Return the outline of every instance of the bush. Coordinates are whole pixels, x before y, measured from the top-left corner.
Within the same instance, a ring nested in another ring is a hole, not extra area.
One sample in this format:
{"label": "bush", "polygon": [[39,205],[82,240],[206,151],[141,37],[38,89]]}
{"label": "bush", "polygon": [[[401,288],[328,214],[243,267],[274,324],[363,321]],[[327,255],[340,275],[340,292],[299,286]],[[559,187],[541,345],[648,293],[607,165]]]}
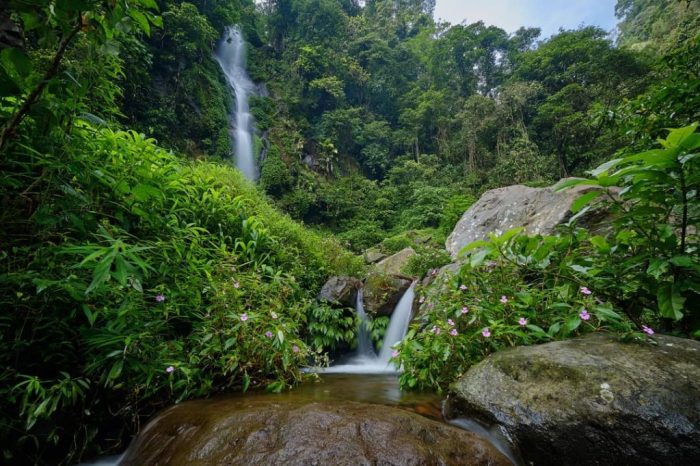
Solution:
{"label": "bush", "polygon": [[[16,463],[77,461],[85,450],[95,453],[106,447],[105,438],[125,438],[143,417],[172,402],[226,390],[263,386],[276,392],[300,380],[308,351],[301,332],[308,304],[329,275],[359,275],[363,262],[345,251],[336,241],[302,227],[275,210],[237,171],[227,165],[205,162],[184,162],[137,133],[99,129],[78,121],[65,144],[45,154],[36,152],[9,160],[0,182],[3,221],[0,261],[0,306],[11,311],[1,317],[0,361],[5,369],[1,391],[3,455]],[[37,205],[28,219],[23,191]]]}

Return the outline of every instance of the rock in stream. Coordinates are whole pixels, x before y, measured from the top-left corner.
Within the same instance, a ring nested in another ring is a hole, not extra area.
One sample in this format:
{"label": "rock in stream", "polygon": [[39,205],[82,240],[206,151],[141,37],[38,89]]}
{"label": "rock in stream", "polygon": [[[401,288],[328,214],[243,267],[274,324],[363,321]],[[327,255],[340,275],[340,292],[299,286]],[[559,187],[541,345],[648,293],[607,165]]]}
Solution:
{"label": "rock in stream", "polygon": [[284,465],[289,466],[330,465],[334,466],[383,465],[409,466],[414,465],[509,465],[509,461],[490,444],[479,436],[407,411],[386,406],[345,401],[299,403],[237,399],[192,401],[171,407],[155,418],[134,441],[122,462],[122,466],[185,466],[245,465],[250,466]]}

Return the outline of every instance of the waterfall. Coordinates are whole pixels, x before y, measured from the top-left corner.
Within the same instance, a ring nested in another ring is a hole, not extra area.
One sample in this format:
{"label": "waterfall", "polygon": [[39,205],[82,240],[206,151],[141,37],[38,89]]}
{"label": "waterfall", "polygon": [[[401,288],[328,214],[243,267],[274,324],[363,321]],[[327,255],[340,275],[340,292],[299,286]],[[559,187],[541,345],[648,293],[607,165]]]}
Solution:
{"label": "waterfall", "polygon": [[358,326],[358,348],[354,356],[345,363],[323,369],[323,373],[356,373],[360,374],[383,373],[392,373],[397,371],[390,361],[393,345],[399,342],[405,337],[410,321],[413,306],[415,281],[403,295],[397,304],[393,313],[383,341],[382,348],[378,356],[374,351],[367,326],[368,318],[364,310],[362,295],[362,290],[358,291],[358,299],[356,305],[356,311],[361,320]]}
{"label": "waterfall", "polygon": [[369,327],[369,319],[364,309],[363,295],[364,295],[363,288],[360,288],[357,293],[356,304],[356,312],[360,320],[358,327],[358,341],[357,356],[363,358],[369,358],[376,357],[372,343]]}
{"label": "waterfall", "polygon": [[253,151],[253,128],[254,122],[249,108],[248,97],[255,87],[246,72],[246,54],[245,43],[241,32],[237,26],[228,26],[225,31],[224,36],[216,49],[215,56],[225,75],[228,83],[234,94],[236,103],[234,113],[230,118],[232,122],[229,132],[235,144],[235,164],[247,179],[254,180],[258,179],[258,170]]}
{"label": "waterfall", "polygon": [[411,317],[413,307],[415,283],[414,282],[404,294],[398,303],[395,309],[385,334],[385,336],[379,356],[379,361],[388,365],[390,360],[394,345],[403,339],[407,332]]}

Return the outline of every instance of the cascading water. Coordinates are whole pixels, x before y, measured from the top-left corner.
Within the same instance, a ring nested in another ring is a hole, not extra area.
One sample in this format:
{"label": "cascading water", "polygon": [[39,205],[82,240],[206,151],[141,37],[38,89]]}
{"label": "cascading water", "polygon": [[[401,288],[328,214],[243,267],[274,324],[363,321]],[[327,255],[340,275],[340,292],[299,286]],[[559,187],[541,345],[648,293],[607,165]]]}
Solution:
{"label": "cascading water", "polygon": [[367,325],[368,318],[364,310],[362,291],[358,291],[356,311],[361,320],[358,329],[358,349],[355,355],[344,364],[329,367],[323,370],[324,373],[355,373],[359,374],[384,373],[392,373],[397,371],[390,362],[393,346],[402,340],[406,334],[411,316],[414,298],[415,281],[404,294],[396,306],[387,329],[380,353],[377,355],[373,350]]}
{"label": "cascading water", "polygon": [[236,104],[234,113],[231,117],[232,125],[229,131],[235,145],[235,164],[247,179],[258,180],[258,170],[253,151],[253,126],[254,122],[249,108],[248,97],[254,89],[254,85],[248,76],[246,70],[246,56],[245,43],[241,31],[235,26],[226,27],[225,33],[216,50],[215,57],[222,69],[229,85],[234,92]]}

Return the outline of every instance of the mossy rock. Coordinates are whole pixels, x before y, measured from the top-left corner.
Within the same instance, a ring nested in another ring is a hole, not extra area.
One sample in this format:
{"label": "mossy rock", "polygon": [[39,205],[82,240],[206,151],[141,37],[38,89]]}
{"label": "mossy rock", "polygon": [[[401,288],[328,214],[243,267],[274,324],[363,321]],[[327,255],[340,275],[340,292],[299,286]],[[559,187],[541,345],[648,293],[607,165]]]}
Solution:
{"label": "mossy rock", "polygon": [[470,369],[454,386],[446,407],[449,417],[470,416],[500,427],[513,439],[528,464],[626,464],[645,465],[668,464],[694,464],[700,456],[700,342],[664,336],[655,339],[657,344],[621,343],[613,336],[605,334],[592,334],[581,338],[528,347],[520,347],[496,353]]}

